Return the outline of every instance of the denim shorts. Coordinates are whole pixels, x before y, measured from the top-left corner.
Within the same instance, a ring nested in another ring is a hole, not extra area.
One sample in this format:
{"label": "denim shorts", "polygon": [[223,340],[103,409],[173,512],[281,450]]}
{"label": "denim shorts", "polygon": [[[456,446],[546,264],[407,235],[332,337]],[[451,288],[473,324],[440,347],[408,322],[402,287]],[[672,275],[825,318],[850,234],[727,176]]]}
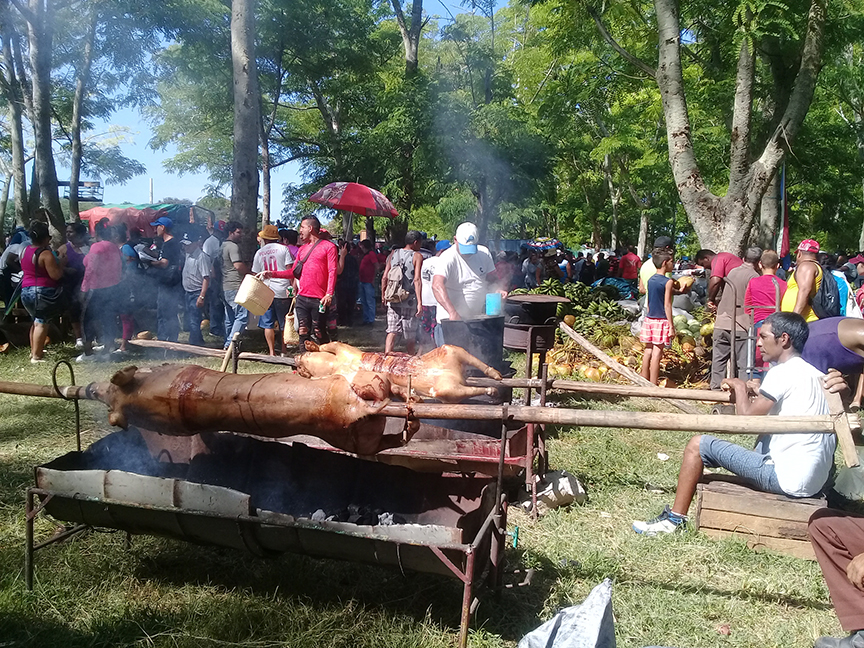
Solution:
{"label": "denim shorts", "polygon": [[273,301],[267,311],[259,317],[258,326],[262,329],[273,329],[277,328],[277,324],[280,329],[284,327],[285,318],[290,308],[291,299],[285,298],[274,298]]}
{"label": "denim shorts", "polygon": [[48,320],[59,316],[62,312],[64,304],[62,287],[47,287],[29,286],[21,288],[21,302],[28,313],[32,317],[35,324],[46,324]]}
{"label": "denim shorts", "polygon": [[767,436],[759,436],[754,450],[749,450],[727,441],[721,440],[709,435],[701,435],[699,450],[703,463],[706,467],[713,468],[721,467],[751,482],[755,487],[764,492],[779,494],[786,494],[780,487],[773,461],[767,453]]}

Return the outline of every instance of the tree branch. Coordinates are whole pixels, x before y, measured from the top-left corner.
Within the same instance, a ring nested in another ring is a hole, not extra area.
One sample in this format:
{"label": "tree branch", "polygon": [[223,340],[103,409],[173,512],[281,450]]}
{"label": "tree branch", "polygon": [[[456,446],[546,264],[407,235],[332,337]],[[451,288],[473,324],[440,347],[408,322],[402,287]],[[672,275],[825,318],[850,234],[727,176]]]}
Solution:
{"label": "tree branch", "polygon": [[736,86],[734,98],[730,142],[730,168],[729,193],[735,193],[741,182],[745,181],[749,171],[749,154],[755,61],[746,38],[741,42],[736,77]]}
{"label": "tree branch", "polygon": [[602,38],[621,56],[626,60],[652,78],[656,78],[656,70],[643,61],[626,50],[614,39],[603,24],[600,16],[594,8],[589,6],[587,10],[589,14],[592,18]]}

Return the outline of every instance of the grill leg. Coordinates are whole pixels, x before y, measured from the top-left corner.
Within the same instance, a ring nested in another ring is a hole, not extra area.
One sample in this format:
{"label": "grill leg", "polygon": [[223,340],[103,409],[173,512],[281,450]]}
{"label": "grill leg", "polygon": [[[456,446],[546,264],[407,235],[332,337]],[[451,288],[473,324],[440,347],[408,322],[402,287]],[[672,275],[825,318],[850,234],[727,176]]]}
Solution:
{"label": "grill leg", "polygon": [[33,587],[33,580],[34,566],[33,562],[34,554],[34,520],[33,511],[34,495],[29,488],[26,493],[25,518],[25,584],[28,591],[32,591]]}
{"label": "grill leg", "polygon": [[467,648],[468,640],[468,632],[470,620],[474,574],[475,554],[472,550],[471,552],[467,554],[466,567],[466,577],[464,581],[461,620],[460,627],[459,648]]}

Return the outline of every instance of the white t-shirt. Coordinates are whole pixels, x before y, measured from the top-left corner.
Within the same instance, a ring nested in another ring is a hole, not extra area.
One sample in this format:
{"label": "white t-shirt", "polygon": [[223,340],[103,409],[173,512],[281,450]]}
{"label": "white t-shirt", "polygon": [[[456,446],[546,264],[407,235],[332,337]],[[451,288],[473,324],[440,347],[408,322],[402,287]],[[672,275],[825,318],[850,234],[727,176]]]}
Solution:
{"label": "white t-shirt", "polygon": [[[267,270],[272,271],[284,271],[292,266],[294,260],[288,247],[276,242],[265,245],[257,251],[253,259],[252,272],[257,273]],[[271,278],[264,281],[273,290],[277,299],[287,298],[287,292],[291,279],[283,279]]]}
{"label": "white t-shirt", "polygon": [[421,305],[428,307],[435,307],[438,305],[432,289],[432,278],[434,275],[438,257],[433,256],[428,258],[424,259],[421,269],[421,280],[422,284]]}
{"label": "white t-shirt", "polygon": [[0,256],[0,271],[5,270],[9,261],[9,257],[13,255],[20,258],[21,253],[30,243],[29,238],[25,242],[8,245]]}
{"label": "white t-shirt", "polygon": [[204,242],[202,246],[202,251],[209,257],[211,266],[220,255],[221,245],[221,241],[216,235],[210,235]]}
{"label": "white t-shirt", "polygon": [[[834,458],[836,439],[833,434],[786,433],[769,435],[768,452],[774,463],[779,485],[788,496],[809,497],[819,492],[826,483]],[[775,402],[768,415],[797,416],[828,415],[829,411],[822,384],[823,373],[798,356],[768,370],[759,391]]]}
{"label": "white t-shirt", "polygon": [[[486,246],[478,246],[477,252],[472,255],[462,255],[458,253],[458,245],[455,244],[442,253],[435,266],[434,276],[444,276],[448,297],[462,320],[475,319],[485,313],[485,298],[487,290],[486,276],[495,270],[494,260]],[[450,318],[443,306],[438,305],[436,313],[437,322]]]}

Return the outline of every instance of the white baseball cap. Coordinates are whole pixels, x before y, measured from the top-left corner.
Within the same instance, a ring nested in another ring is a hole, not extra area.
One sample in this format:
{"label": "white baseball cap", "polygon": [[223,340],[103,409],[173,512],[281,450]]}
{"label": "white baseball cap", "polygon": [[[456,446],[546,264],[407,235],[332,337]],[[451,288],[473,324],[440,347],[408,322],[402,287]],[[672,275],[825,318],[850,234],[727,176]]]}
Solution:
{"label": "white baseball cap", "polygon": [[475,254],[477,251],[478,232],[476,227],[473,223],[465,222],[458,226],[455,236],[455,239],[458,245],[458,251],[462,254]]}

